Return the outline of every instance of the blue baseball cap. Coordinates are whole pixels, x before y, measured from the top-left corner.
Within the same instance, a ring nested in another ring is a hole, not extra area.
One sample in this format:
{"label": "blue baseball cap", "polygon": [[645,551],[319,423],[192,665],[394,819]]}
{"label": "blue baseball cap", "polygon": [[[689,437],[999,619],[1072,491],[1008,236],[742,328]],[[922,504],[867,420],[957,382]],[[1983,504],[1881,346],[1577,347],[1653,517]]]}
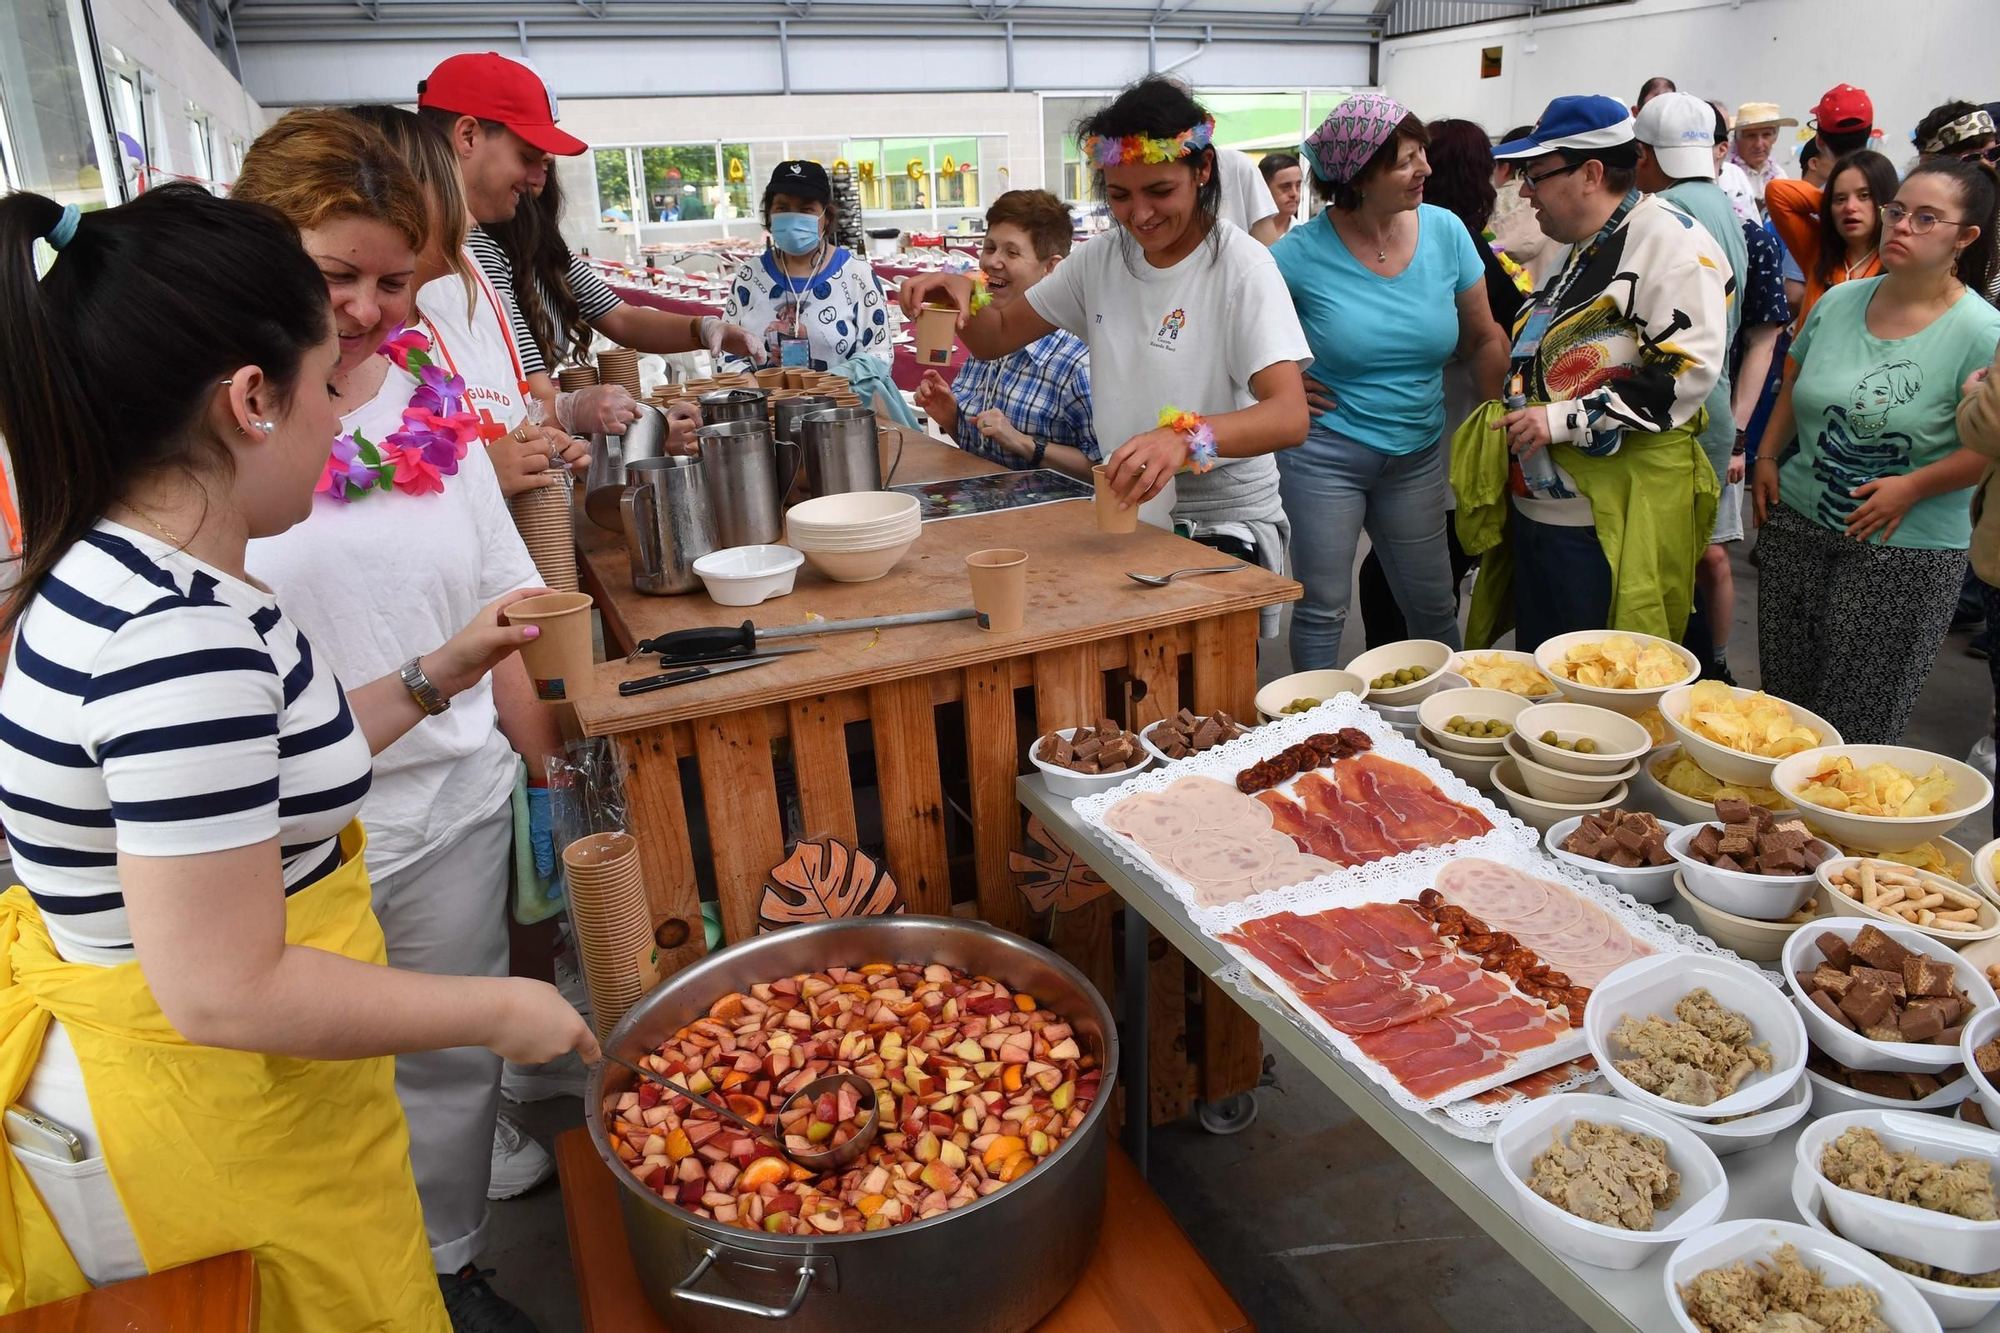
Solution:
{"label": "blue baseball cap", "polygon": [[1563,149],[1585,153],[1635,142],[1635,123],[1627,106],[1617,99],[1600,95],[1574,95],[1555,98],[1546,108],[1529,136],[1498,145],[1492,152],[1496,159],[1527,159]]}

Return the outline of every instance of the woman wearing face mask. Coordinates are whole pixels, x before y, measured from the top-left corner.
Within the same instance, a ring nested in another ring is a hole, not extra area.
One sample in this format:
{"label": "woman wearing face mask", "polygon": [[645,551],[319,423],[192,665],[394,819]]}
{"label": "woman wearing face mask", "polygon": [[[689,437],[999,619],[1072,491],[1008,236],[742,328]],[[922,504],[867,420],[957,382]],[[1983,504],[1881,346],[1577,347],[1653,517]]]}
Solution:
{"label": "woman wearing face mask", "polygon": [[[799,160],[778,163],[763,195],[762,209],[772,245],[763,255],[746,263],[732,278],[723,319],[746,327],[761,347],[763,363],[828,371],[856,357],[872,357],[886,371],[892,360],[893,345],[883,289],[866,260],[833,242],[836,216],[829,177],[818,163]],[[725,364],[740,368],[750,363],[742,358],[725,358]]]}
{"label": "woman wearing face mask", "polygon": [[[1108,460],[1108,481],[1126,506],[1145,505],[1174,486],[1173,517],[1191,524],[1199,541],[1270,568],[1280,569],[1289,536],[1272,453],[1303,441],[1309,421],[1299,365],[1310,354],[1270,251],[1215,214],[1219,191],[1210,144],[1214,120],[1185,88],[1162,76],[1147,76],[1081,123],[1078,135],[1120,231],[1083,247],[1016,303],[973,311],[974,283],[964,275],[924,274],[906,280],[898,295],[906,314],[931,301],[958,307],[962,338],[975,356],[998,359],[1062,328],[1085,340],[1091,354],[1093,427],[1100,443],[1119,442]],[[1277,632],[1273,616],[1264,618],[1267,636]]]}
{"label": "woman wearing face mask", "polygon": [[[504,597],[399,670],[347,692],[246,564],[246,543],[305,520],[340,422],[329,384],[344,360],[323,277],[285,220],[263,208],[167,184],[124,206],[86,215],[26,192],[0,202],[0,427],[13,445],[27,545],[7,620],[14,641],[0,691],[0,807],[20,884],[0,900],[0,1082],[20,1103],[76,1133],[83,1160],[61,1161],[9,1146],[0,1182],[0,1310],[11,1311],[240,1248],[254,1255],[265,1326],[314,1333],[449,1327],[429,1265],[389,1054],[481,1046],[529,1060],[598,1049],[587,1028],[552,986],[520,979],[441,977],[385,966],[355,815],[370,786],[370,759],[474,686],[533,633],[500,624]],[[56,251],[38,280],[36,240]]]}
{"label": "woman wearing face mask", "polygon": [[1875,276],[1884,271],[1878,249],[1884,234],[1879,215],[1880,206],[1895,196],[1899,182],[1894,166],[1883,154],[1860,148],[1837,159],[1823,188],[1802,181],[1775,179],[1766,187],[1765,202],[1776,230],[1806,278],[1803,298],[1794,304],[1793,330],[1801,330],[1814,305],[1832,287],[1851,280]]}
{"label": "woman wearing face mask", "polygon": [[[442,276],[426,234],[440,223],[402,161],[381,134],[340,110],[301,110],[286,115],[252,144],[233,189],[236,198],[272,206],[293,223],[329,285],[343,354],[333,385],[344,414],[307,521],[249,545],[248,567],[282,599],[324,663],[342,679],[370,679],[389,671],[490,600],[541,583],[508,511],[467,404],[456,339],[414,308],[415,288]],[[393,965],[433,974],[500,977],[508,972],[507,904],[513,844],[511,801],[521,760],[527,761],[536,836],[551,861],[546,760],[561,753],[560,733],[517,658],[510,658],[438,718],[380,754],[364,810],[373,901]],[[519,1132],[495,1146],[501,1059],[487,1050],[468,1048],[399,1057],[396,1087],[410,1127],[411,1153],[435,1262],[455,1322],[467,1324],[469,1306],[500,1303],[472,1267],[486,1224],[490,1167],[501,1172],[513,1194],[549,1171],[548,1154]],[[393,550],[394,560],[367,578],[354,577]],[[436,201],[446,217],[458,201]]]}
{"label": "woman wearing face mask", "polygon": [[[1996,267],[1996,239],[1990,228],[1999,180],[1990,166],[1946,158],[1917,165],[1882,211],[1882,277],[1841,284],[1820,300],[1792,343],[1785,379],[1755,471],[1753,496],[1760,536],[1759,646],[1763,688],[1827,717],[1850,743],[1896,744],[1948,631],[1964,575],[1971,532],[1967,490],[1978,482],[1984,460],[1959,442],[1956,418],[1963,383],[1990,364],[2000,340],[2000,315],[1980,297]],[[1780,451],[1796,433],[1796,449],[1780,462]]]}
{"label": "woman wearing face mask", "polygon": [[[916,391],[916,404],[965,449],[1018,470],[1049,466],[1086,481],[1100,456],[1091,422],[1088,350],[1077,336],[1060,329],[999,360],[968,360],[950,386],[935,370],[927,370]],[[992,304],[1003,308],[1020,300],[1071,252],[1073,237],[1068,207],[1047,191],[1008,191],[989,208],[980,264],[984,289]]]}

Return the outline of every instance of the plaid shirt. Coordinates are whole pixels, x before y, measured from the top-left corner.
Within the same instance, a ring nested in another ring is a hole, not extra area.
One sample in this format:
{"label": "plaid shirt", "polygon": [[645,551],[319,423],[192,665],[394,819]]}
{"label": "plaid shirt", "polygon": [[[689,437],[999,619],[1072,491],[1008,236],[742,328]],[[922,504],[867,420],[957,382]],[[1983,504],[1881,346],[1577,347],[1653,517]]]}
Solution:
{"label": "plaid shirt", "polygon": [[998,360],[967,360],[950,387],[959,407],[955,437],[964,450],[1017,470],[1028,469],[1031,460],[1011,454],[983,436],[972,422],[979,413],[995,407],[1003,410],[1010,425],[1031,439],[1075,447],[1093,462],[1102,461],[1092,422],[1087,346],[1073,334],[1060,329]]}

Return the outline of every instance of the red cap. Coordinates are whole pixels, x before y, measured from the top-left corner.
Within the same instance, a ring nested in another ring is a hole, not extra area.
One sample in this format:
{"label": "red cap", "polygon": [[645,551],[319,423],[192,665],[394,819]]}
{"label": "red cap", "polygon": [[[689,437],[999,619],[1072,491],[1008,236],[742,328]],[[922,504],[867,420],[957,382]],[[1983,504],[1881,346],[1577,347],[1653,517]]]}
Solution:
{"label": "red cap", "polygon": [[575,156],[586,152],[589,145],[556,127],[557,107],[554,95],[535,71],[520,63],[490,52],[453,56],[440,63],[419,86],[418,105],[500,122],[537,149],[560,156]]}
{"label": "red cap", "polygon": [[1826,92],[1811,110],[1816,130],[1844,132],[1873,127],[1873,103],[1866,92],[1851,85],[1843,83]]}

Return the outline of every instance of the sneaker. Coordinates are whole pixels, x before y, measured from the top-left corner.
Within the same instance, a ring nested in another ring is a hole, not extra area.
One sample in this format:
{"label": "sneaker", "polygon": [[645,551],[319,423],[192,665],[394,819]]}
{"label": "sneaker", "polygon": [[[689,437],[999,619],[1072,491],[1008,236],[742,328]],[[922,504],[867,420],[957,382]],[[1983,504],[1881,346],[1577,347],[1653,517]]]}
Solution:
{"label": "sneaker", "polygon": [[554,1170],[553,1158],[514,1120],[504,1113],[497,1116],[493,1141],[488,1196],[490,1200],[504,1200],[523,1193],[549,1178]]}
{"label": "sneaker", "polygon": [[524,1065],[509,1061],[504,1064],[501,1091],[506,1099],[518,1105],[561,1097],[582,1097],[585,1093],[589,1070],[574,1052],[569,1052],[555,1060],[538,1065]]}
{"label": "sneaker", "polygon": [[438,1274],[438,1281],[453,1333],[536,1333],[536,1326],[524,1312],[492,1291],[486,1280],[496,1272],[469,1264],[454,1274]]}

